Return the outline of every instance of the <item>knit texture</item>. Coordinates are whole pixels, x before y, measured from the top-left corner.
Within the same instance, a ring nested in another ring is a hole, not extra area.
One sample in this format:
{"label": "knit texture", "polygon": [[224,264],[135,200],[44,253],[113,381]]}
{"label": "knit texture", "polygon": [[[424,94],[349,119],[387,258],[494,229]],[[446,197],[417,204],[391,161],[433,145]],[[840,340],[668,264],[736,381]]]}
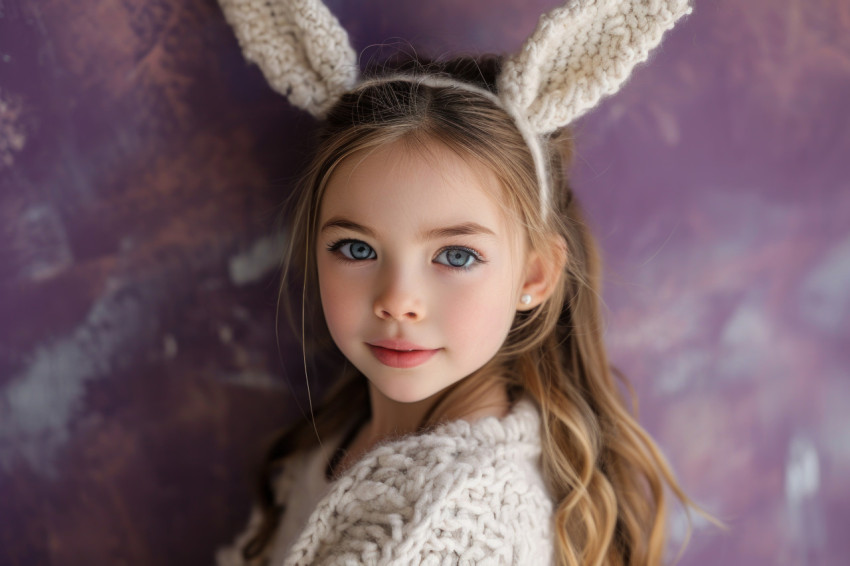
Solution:
{"label": "knit texture", "polygon": [[323,3],[318,0],[218,0],[226,19],[233,28],[245,57],[259,66],[271,87],[288,98],[292,104],[321,118],[344,93],[355,86],[359,73],[356,54],[350,45],[347,33]]}
{"label": "knit texture", "polygon": [[[552,529],[553,504],[541,475],[540,415],[534,403],[525,397],[516,402],[510,414],[502,419],[488,417],[471,424],[461,420],[443,425],[428,433],[386,442],[371,450],[331,485],[330,490],[319,503],[291,549],[284,565],[411,564],[550,565],[554,559],[554,541]],[[232,550],[219,552],[219,566],[242,566],[238,554]],[[275,493],[285,501],[297,484],[287,477]],[[256,515],[248,529],[257,527]],[[247,540],[245,533],[236,540]]]}
{"label": "knit texture", "polygon": [[[617,91],[627,79],[634,67],[647,59],[650,51],[659,44],[664,32],[672,27],[678,19],[692,11],[688,0],[574,0],[542,16],[535,31],[519,52],[507,60],[498,79],[499,95],[514,115],[526,117],[534,133],[546,134],[566,125],[596,105],[601,98]],[[359,75],[356,55],[350,45],[347,33],[323,3],[318,0],[219,0],[226,18],[233,27],[246,58],[258,64],[272,87],[289,98],[291,103],[320,117],[345,93],[356,86]]]}
{"label": "knit texture", "polygon": [[566,125],[596,105],[603,96],[617,92],[637,64],[646,60],[651,49],[658,45],[664,32],[672,27],[679,18],[692,11],[687,0],[575,0],[542,16],[535,31],[519,52],[507,60],[498,79],[499,96],[517,113],[525,115],[536,133],[546,134]]}
{"label": "knit texture", "polygon": [[[549,174],[539,138],[565,126],[592,108],[605,96],[616,92],[627,79],[635,66],[648,58],[649,53],[678,19],[692,11],[687,0],[573,0],[543,16],[535,31],[518,53],[507,59],[497,80],[498,94],[497,101],[512,117],[527,143],[534,159],[540,191],[541,210],[545,218],[550,208]],[[272,87],[288,97],[291,103],[321,119],[345,92],[357,87],[359,77],[356,55],[349,44],[348,34],[320,0],[219,0],[227,20],[233,27],[246,58],[258,64]],[[462,88],[473,88],[459,81],[441,78],[442,83],[451,82]],[[396,77],[403,78],[421,82],[420,77]]]}

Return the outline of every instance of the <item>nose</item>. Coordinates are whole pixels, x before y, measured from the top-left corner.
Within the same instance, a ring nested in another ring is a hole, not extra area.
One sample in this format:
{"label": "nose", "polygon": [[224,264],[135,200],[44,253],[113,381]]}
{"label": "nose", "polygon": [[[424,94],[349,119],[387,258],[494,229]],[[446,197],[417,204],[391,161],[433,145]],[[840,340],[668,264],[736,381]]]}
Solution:
{"label": "nose", "polygon": [[426,314],[419,277],[413,273],[406,273],[396,267],[395,269],[388,269],[381,282],[380,287],[375,299],[373,309],[376,316],[381,319],[411,322],[422,320]]}

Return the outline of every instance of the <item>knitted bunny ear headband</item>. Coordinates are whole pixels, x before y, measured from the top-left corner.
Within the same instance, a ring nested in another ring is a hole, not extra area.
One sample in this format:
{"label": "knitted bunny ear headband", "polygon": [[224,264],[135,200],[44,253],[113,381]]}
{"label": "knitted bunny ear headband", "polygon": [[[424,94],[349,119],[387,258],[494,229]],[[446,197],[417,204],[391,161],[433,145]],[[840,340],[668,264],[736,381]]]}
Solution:
{"label": "knitted bunny ear headband", "polygon": [[[458,88],[476,92],[490,99],[511,115],[534,157],[544,215],[549,199],[548,174],[540,139],[568,124],[595,106],[602,97],[617,92],[637,64],[646,60],[650,52],[680,17],[691,12],[688,0],[573,0],[541,17],[538,26],[519,51],[505,60],[497,82],[498,95],[461,81],[435,76],[394,76],[382,80],[408,80],[431,86]],[[320,118],[346,93],[361,84],[357,55],[351,47],[348,35],[339,22],[320,0],[219,0],[225,16],[234,30],[245,57],[260,67],[271,87],[287,97],[291,103]]]}

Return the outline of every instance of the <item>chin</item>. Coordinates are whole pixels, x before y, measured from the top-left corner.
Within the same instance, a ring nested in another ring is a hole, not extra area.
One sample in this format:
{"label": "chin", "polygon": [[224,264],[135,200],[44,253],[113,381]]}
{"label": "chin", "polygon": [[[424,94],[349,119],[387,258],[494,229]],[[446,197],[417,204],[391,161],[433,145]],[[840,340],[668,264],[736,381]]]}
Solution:
{"label": "chin", "polygon": [[399,375],[394,369],[389,376],[382,371],[371,377],[365,373],[368,380],[384,397],[397,403],[411,404],[421,402],[437,395],[451,385],[455,381],[445,382],[435,382],[430,372],[417,372],[413,374]]}
{"label": "chin", "polygon": [[414,387],[381,387],[376,385],[383,395],[394,402],[401,403],[416,403],[425,400],[439,392],[436,391],[423,391]]}

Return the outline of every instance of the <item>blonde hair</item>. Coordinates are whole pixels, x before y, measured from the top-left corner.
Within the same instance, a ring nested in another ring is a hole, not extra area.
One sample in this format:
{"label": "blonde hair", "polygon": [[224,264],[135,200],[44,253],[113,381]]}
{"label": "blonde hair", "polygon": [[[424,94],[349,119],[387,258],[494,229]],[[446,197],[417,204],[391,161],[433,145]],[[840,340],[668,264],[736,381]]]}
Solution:
{"label": "blonde hair", "polygon": [[[655,442],[641,426],[626,405],[618,389],[617,378],[634,394],[626,379],[609,366],[603,341],[600,308],[600,261],[597,248],[562,169],[573,155],[569,132],[561,131],[546,140],[553,195],[546,214],[540,202],[535,166],[528,147],[509,115],[489,98],[470,90],[423,84],[420,80],[367,80],[332,108],[320,133],[318,150],[306,173],[290,221],[291,236],[280,293],[285,296],[292,280],[299,280],[301,293],[300,315],[295,315],[306,352],[335,351],[322,317],[316,289],[315,244],[319,204],[333,169],[355,152],[401,140],[412,143],[437,142],[493,171],[504,189],[504,202],[525,227],[530,247],[552,263],[557,261],[555,241],[566,242],[567,262],[554,291],[545,302],[530,311],[518,312],[504,345],[485,371],[479,371],[444,390],[421,424],[425,431],[450,413],[453,403],[499,379],[513,400],[524,393],[536,400],[542,415],[542,470],[555,501],[556,555],[561,566],[661,564],[664,551],[667,521],[666,488],[685,506],[704,514],[683,492]],[[264,521],[242,552],[247,561],[264,557],[283,509],[274,501],[271,482],[283,457],[295,451],[307,450],[353,421],[364,422],[370,413],[366,379],[346,365],[337,352],[341,375],[317,410],[314,423],[300,422],[277,437],[270,447],[259,475],[258,498]],[[461,59],[440,63],[406,62],[392,66],[393,73],[453,77],[493,91],[499,63],[495,58]]]}

